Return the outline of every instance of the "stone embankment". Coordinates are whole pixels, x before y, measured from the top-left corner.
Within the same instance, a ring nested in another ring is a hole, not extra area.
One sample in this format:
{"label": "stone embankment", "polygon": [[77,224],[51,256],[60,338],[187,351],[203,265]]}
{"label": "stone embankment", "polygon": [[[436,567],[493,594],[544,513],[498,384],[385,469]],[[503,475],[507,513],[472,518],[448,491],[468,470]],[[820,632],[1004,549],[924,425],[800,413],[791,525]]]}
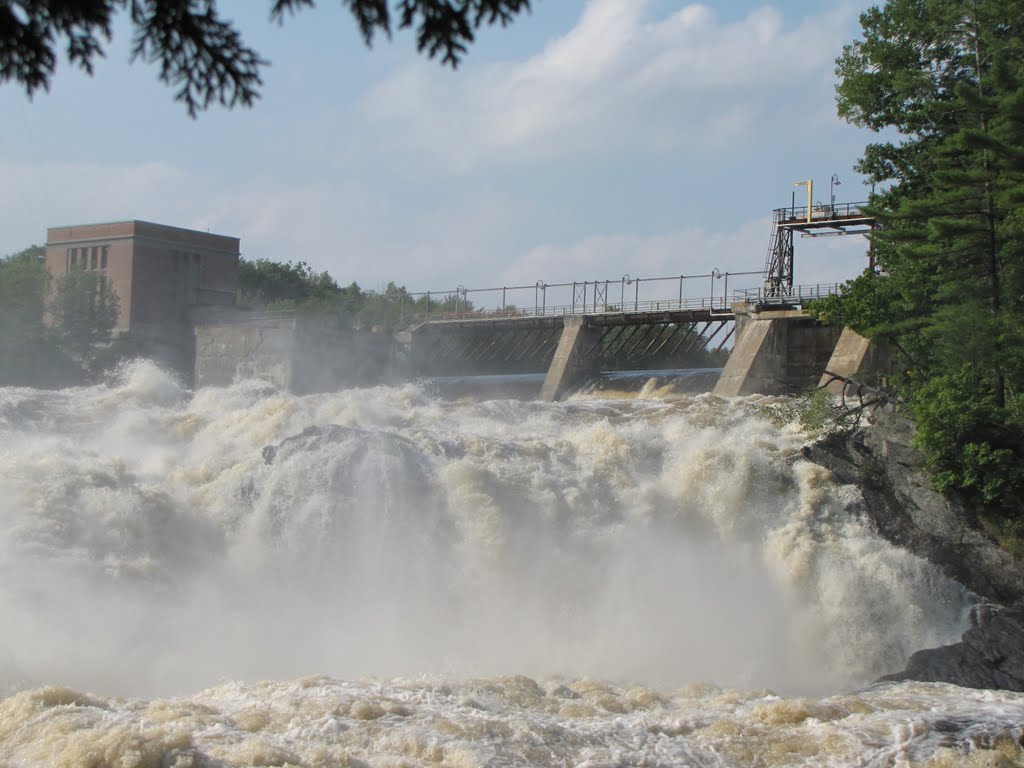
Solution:
{"label": "stone embankment", "polygon": [[858,486],[863,501],[855,508],[884,538],[935,564],[942,572],[966,586],[984,600],[972,613],[972,625],[959,644],[915,652],[904,671],[886,676],[883,680],[915,680],[945,682],[971,687],[1024,691],[1024,565],[996,544],[979,526],[976,515],[956,498],[935,492],[926,471],[923,455],[912,446],[913,425],[900,415],[876,413],[874,423],[849,435],[831,434],[803,448],[805,458],[830,470],[838,482]]}

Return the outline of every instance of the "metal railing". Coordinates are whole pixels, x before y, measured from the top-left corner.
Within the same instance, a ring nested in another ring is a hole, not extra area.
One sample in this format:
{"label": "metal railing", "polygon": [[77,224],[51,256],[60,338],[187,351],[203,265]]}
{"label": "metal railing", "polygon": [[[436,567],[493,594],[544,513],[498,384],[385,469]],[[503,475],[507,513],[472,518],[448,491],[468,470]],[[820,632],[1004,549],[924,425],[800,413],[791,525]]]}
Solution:
{"label": "metal railing", "polygon": [[446,291],[429,291],[403,294],[414,302],[424,304],[423,310],[407,314],[402,310],[402,326],[418,322],[551,316],[680,310],[730,311],[729,279],[756,276],[759,283],[763,276],[762,271],[724,272],[714,269],[710,273],[648,278],[632,278],[627,274],[616,280],[579,281],[558,283],[547,283],[541,280],[532,285],[506,286],[493,288],[469,289],[462,286]]}
{"label": "metal railing", "polygon": [[734,292],[734,301],[758,305],[801,305],[805,302],[838,294],[841,284],[837,283],[815,284],[797,285],[790,288],[764,287],[749,289],[738,290]]}
{"label": "metal railing", "polygon": [[[836,283],[799,285],[789,288],[764,285],[762,271],[724,272],[713,270],[707,274],[649,278],[631,278],[627,275],[619,280],[570,282],[549,284],[539,281],[531,286],[508,286],[499,288],[467,289],[461,286],[452,290],[400,294],[396,299],[400,304],[400,328],[428,321],[474,320],[531,317],[558,317],[576,314],[642,313],[678,310],[707,310],[713,313],[731,313],[733,303],[798,306],[807,301],[837,294],[842,284]],[[271,310],[234,311],[224,314],[212,313],[202,319],[204,324],[223,322],[257,323],[296,317],[295,309]],[[737,278],[754,278],[758,286],[735,289],[729,294],[729,280]],[[486,294],[501,294],[501,305],[488,307],[474,305]],[[406,300],[416,301],[417,297],[425,299],[424,311],[407,311]],[[570,302],[549,303],[549,297],[570,290]],[[533,305],[519,306],[508,303],[510,298],[521,298],[524,293]],[[685,296],[685,292],[694,288],[708,291],[695,296]]]}
{"label": "metal railing", "polygon": [[784,208],[774,209],[775,224],[793,224],[813,222],[824,222],[831,220],[855,219],[864,216],[863,207],[868,204],[864,202],[827,204],[819,203],[812,206],[808,218],[808,206],[792,206]]}
{"label": "metal railing", "polygon": [[677,310],[695,310],[728,311],[721,297],[704,297],[679,300],[666,299],[660,300],[631,301],[622,306],[615,304],[585,308],[581,305],[553,305],[536,308],[478,309],[424,313],[415,316],[422,321],[492,319],[523,317],[558,317],[575,314],[638,313]]}

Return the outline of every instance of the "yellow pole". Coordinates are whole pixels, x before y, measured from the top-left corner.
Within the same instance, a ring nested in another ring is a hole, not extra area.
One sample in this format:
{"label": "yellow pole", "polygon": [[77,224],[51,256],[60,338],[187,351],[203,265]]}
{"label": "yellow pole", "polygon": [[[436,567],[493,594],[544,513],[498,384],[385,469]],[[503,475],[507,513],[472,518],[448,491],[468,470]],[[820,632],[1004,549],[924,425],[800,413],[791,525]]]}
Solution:
{"label": "yellow pole", "polygon": [[797,182],[794,186],[806,186],[808,190],[807,217],[807,223],[812,224],[813,188],[813,178],[806,181]]}

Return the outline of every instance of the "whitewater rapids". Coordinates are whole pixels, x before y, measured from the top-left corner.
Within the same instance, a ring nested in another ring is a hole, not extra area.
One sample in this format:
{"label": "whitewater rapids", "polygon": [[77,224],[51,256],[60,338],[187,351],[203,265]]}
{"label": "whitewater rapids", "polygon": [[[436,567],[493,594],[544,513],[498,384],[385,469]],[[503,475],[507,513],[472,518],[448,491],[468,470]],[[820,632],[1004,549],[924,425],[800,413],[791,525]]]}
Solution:
{"label": "whitewater rapids", "polygon": [[914,650],[958,640],[974,599],[929,565],[880,539],[857,517],[858,494],[799,456],[807,437],[770,398],[723,400],[710,395],[585,399],[558,404],[510,401],[444,402],[420,384],[296,397],[255,381],[191,393],[150,363],[138,361],[106,385],[54,392],[0,388],[0,768],[31,766],[510,765],[726,765],[1020,765],[1024,696],[916,683],[870,686],[876,676],[899,669]]}

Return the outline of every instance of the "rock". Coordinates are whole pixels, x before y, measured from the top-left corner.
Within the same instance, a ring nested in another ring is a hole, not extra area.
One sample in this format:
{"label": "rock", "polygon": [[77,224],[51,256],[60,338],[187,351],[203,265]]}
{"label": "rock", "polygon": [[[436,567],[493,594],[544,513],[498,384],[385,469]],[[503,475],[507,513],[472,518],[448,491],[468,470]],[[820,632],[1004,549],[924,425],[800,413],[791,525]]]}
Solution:
{"label": "rock", "polygon": [[899,414],[878,412],[872,424],[847,435],[831,435],[804,447],[803,454],[809,460],[830,470],[838,482],[858,486],[864,502],[859,511],[881,536],[936,565],[944,574],[958,581],[980,597],[1008,606],[1024,597],[1024,565],[996,544],[979,526],[976,515],[958,498],[936,492],[925,468],[924,456],[912,446],[913,425]]}
{"label": "rock", "polygon": [[1024,600],[1009,608],[1002,608],[988,604],[981,605],[972,612],[972,626],[964,634],[961,642],[947,646],[919,651],[913,654],[903,671],[882,677],[879,681],[899,681],[910,680],[930,682],[944,682],[972,688],[996,689],[1024,692]]}
{"label": "rock", "polygon": [[[307,441],[307,439],[319,437],[324,434],[324,430],[319,427],[313,425],[307,427],[299,434],[288,437],[279,445],[269,445],[264,447],[261,454],[265,464],[271,465],[277,457],[278,452],[281,448],[293,443],[302,443]],[[327,429],[330,430],[329,437],[338,434],[347,434],[345,428],[334,425],[329,425]]]}
{"label": "rock", "polygon": [[[880,678],[884,681],[912,680],[950,683],[967,687],[1024,691],[1024,565],[1001,548],[980,528],[976,515],[959,498],[934,491],[922,454],[912,447],[913,426],[907,419],[892,413],[877,413],[873,424],[847,435],[830,435],[803,448],[805,458],[829,469],[838,482],[858,487],[861,500],[855,510],[887,540],[935,564],[940,570],[986,600],[972,611],[971,626],[957,644],[915,652],[903,671]],[[1007,608],[994,604],[1013,605]]]}

